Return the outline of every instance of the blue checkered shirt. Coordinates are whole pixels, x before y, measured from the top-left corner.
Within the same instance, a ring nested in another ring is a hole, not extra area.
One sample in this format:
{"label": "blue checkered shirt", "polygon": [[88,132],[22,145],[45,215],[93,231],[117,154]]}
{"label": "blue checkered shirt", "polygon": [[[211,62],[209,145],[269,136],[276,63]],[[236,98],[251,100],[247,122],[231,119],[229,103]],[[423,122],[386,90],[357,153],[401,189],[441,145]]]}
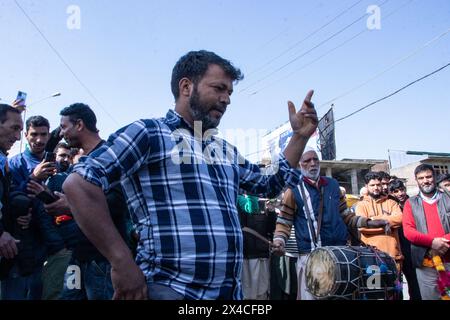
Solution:
{"label": "blue checkered shirt", "polygon": [[169,286],[187,299],[242,299],[241,276],[243,257],[243,240],[236,204],[238,192],[243,191],[260,196],[276,196],[286,184],[294,188],[299,182],[299,172],[291,168],[282,154],[278,162],[278,171],[270,176],[262,173],[259,167],[242,158],[235,147],[214,135],[199,139],[183,119],[174,110],[169,110],[165,118],[136,121],[111,135],[106,144],[87,157],[83,157],[73,170],[86,180],[106,190],[118,183],[122,184],[133,220],[137,225],[140,239],[136,261],[146,277],[147,281]]}

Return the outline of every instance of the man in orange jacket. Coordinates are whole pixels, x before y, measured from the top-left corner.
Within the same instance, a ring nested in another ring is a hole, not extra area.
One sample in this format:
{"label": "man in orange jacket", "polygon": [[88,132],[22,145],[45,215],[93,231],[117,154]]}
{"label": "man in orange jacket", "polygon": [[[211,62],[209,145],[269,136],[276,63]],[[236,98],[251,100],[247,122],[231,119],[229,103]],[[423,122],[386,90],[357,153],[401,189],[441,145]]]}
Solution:
{"label": "man in orange jacket", "polygon": [[366,187],[368,191],[368,196],[366,196],[356,205],[356,215],[362,216],[368,218],[385,220],[387,223],[385,228],[367,229],[369,228],[360,228],[361,236],[361,241],[366,244],[376,247],[378,250],[383,251],[390,255],[397,263],[399,269],[403,258],[399,244],[398,229],[402,223],[402,212],[398,204],[393,200],[382,194],[381,176],[376,172],[369,172],[365,177]]}

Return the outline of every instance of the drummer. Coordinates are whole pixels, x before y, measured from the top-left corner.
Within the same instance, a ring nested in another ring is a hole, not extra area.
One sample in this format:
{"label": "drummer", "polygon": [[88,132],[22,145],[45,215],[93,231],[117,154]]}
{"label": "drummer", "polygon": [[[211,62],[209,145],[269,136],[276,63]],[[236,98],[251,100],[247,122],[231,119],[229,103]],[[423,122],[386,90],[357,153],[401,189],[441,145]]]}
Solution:
{"label": "drummer", "polygon": [[273,252],[278,255],[283,255],[285,251],[285,245],[290,235],[291,228],[294,224],[299,256],[297,264],[298,284],[297,300],[314,300],[314,296],[306,290],[305,269],[307,259],[310,252],[321,246],[337,246],[346,245],[349,237],[346,226],[340,214],[340,190],[337,180],[329,177],[320,176],[320,162],[317,153],[311,148],[306,148],[299,162],[302,178],[300,184],[294,189],[289,189],[285,192],[282,203],[282,207],[278,215],[273,244]]}

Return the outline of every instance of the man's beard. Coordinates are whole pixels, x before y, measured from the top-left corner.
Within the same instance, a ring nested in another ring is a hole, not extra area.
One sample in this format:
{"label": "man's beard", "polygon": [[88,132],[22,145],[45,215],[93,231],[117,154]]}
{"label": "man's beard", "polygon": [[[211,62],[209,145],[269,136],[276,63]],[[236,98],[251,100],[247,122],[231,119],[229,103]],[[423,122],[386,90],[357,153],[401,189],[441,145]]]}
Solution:
{"label": "man's beard", "polygon": [[65,140],[70,148],[80,148],[82,147],[81,144],[78,139],[66,139],[65,137],[64,141]]}
{"label": "man's beard", "polygon": [[70,163],[66,162],[57,162],[58,173],[59,172],[65,172],[69,169],[70,165]]}
{"label": "man's beard", "polygon": [[[220,122],[221,118],[215,118],[209,115],[209,111],[212,107],[202,104],[200,101],[200,97],[196,88],[194,88],[193,93],[190,99],[190,111],[194,121],[200,121],[202,124],[202,129],[205,131],[213,128],[217,128]],[[223,108],[217,107],[221,110],[227,107],[221,107]]]}
{"label": "man's beard", "polygon": [[377,194],[369,192],[368,191],[368,195],[374,199],[378,199],[384,194],[381,192]]}
{"label": "man's beard", "polygon": [[435,192],[436,190],[436,185],[434,184],[432,184],[428,186],[419,186],[420,191],[425,194],[431,194]]}
{"label": "man's beard", "polygon": [[300,170],[301,170],[301,174],[306,177],[312,180],[317,181],[320,175],[320,167],[321,166],[317,167],[317,171],[314,173],[312,173],[308,171],[301,167]]}

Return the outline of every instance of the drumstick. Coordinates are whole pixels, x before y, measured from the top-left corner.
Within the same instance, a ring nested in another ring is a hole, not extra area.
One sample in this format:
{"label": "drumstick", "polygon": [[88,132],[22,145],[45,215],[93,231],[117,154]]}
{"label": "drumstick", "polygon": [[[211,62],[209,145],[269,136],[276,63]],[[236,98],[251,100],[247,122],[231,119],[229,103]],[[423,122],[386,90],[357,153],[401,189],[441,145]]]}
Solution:
{"label": "drumstick", "polygon": [[260,234],[256,231],[252,229],[247,227],[243,227],[242,230],[244,232],[250,233],[250,234],[254,235],[254,236],[268,244],[270,247],[272,244],[273,243],[266,238]]}

